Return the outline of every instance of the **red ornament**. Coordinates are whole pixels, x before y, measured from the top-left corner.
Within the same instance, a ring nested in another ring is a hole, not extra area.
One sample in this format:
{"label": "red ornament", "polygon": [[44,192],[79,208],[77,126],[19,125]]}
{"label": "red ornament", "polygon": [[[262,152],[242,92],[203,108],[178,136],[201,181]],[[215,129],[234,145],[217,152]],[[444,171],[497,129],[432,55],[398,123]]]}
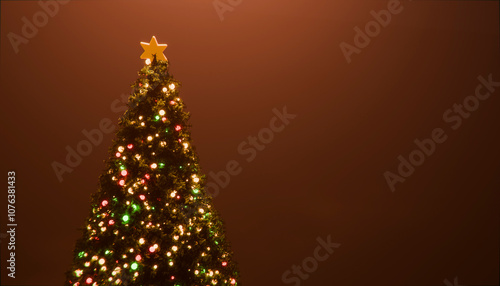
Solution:
{"label": "red ornament", "polygon": [[225,266],[223,267],[227,266],[227,262],[223,261],[225,262],[222,262],[222,266]]}
{"label": "red ornament", "polygon": [[133,148],[133,144],[128,144],[127,147],[128,149],[132,149]]}
{"label": "red ornament", "polygon": [[115,155],[117,156],[115,157],[120,157],[121,155],[120,151],[119,153],[118,151]]}
{"label": "red ornament", "polygon": [[108,223],[110,224],[108,225],[113,225],[114,224],[114,220],[110,220]]}
{"label": "red ornament", "polygon": [[91,284],[93,280],[92,281],[92,277],[91,279],[90,277],[86,279],[86,283],[89,284]]}
{"label": "red ornament", "polygon": [[145,174],[145,178],[148,179],[150,179],[150,175],[149,174]]}
{"label": "red ornament", "polygon": [[122,172],[121,170],[121,175],[124,176],[125,176],[129,173],[125,170],[123,170]]}
{"label": "red ornament", "polygon": [[140,261],[141,260],[141,256],[139,255],[138,254],[135,258],[136,261]]}
{"label": "red ornament", "polygon": [[102,204],[103,207],[107,205],[108,203],[108,201],[107,200],[103,200],[101,204]]}
{"label": "red ornament", "polygon": [[163,117],[162,120],[164,122],[168,119],[165,117]]}
{"label": "red ornament", "polygon": [[179,131],[183,128],[179,125],[176,125],[175,128],[176,131]]}
{"label": "red ornament", "polygon": [[141,195],[139,196],[141,200],[145,200],[145,195]]}
{"label": "red ornament", "polygon": [[123,179],[119,181],[119,185],[122,186],[124,186],[125,182],[125,179],[124,181]]}

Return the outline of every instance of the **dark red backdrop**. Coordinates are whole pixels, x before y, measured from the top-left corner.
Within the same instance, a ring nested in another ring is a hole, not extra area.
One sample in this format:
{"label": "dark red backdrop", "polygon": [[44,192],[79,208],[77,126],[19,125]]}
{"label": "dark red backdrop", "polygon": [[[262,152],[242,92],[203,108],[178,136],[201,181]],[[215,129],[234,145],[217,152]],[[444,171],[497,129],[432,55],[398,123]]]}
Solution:
{"label": "dark red backdrop", "polygon": [[[214,200],[224,219],[245,285],[284,285],[282,273],[314,253],[316,238],[330,236],[341,245],[302,285],[441,285],[457,276],[461,285],[498,285],[499,265],[498,233],[500,93],[497,89],[456,131],[442,120],[443,112],[474,92],[480,75],[491,75],[500,82],[499,59],[498,1],[401,1],[403,10],[347,64],[339,46],[342,41],[353,45],[354,28],[373,20],[370,11],[387,8],[387,1],[233,0],[233,10],[218,16],[211,0],[155,1],[74,1],[64,4],[16,54],[7,34],[22,34],[23,17],[30,19],[42,8],[34,1],[1,1],[1,88],[2,172],[17,171],[17,278],[6,278],[7,240],[2,238],[1,285],[61,285],[71,259],[72,250],[89,208],[89,195],[94,192],[113,134],[104,135],[104,140],[60,184],[51,167],[53,161],[64,162],[66,145],[74,147],[83,139],[82,130],[96,128],[104,117],[116,123],[120,114],[110,105],[129,89],[142,65],[140,41],[148,41],[152,35],[169,45],[165,52],[171,63],[171,71],[183,84],[182,95],[192,115],[193,135],[205,173],[222,171],[229,160],[239,161],[243,169]],[[383,176],[384,171],[396,172],[398,155],[407,156],[415,147],[413,140],[429,137],[433,128],[443,128],[449,138],[392,193]],[[274,107],[297,115],[251,163],[236,150],[239,144],[269,124]],[[2,196],[2,234],[6,224],[6,191]]]}

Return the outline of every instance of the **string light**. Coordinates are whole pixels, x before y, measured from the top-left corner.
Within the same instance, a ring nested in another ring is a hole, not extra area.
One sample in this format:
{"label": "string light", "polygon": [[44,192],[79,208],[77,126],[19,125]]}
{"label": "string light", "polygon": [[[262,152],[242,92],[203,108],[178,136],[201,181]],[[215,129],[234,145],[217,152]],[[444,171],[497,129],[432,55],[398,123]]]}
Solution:
{"label": "string light", "polygon": [[[97,205],[93,207],[82,242],[85,251],[78,250],[74,258],[76,266],[69,272],[68,285],[78,286],[82,284],[94,286],[136,284],[151,278],[164,277],[167,272],[174,286],[200,285],[239,285],[224,238],[218,215],[210,208],[211,199],[200,189],[203,179],[195,150],[192,146],[187,113],[183,110],[184,106],[177,94],[177,85],[168,73],[167,63],[161,60],[153,62],[149,58],[136,85],[139,90],[131,97],[136,101],[121,119],[117,140],[110,153],[110,157],[97,196]],[[193,267],[182,268],[178,261],[192,261]],[[189,283],[183,279],[191,274]]]}

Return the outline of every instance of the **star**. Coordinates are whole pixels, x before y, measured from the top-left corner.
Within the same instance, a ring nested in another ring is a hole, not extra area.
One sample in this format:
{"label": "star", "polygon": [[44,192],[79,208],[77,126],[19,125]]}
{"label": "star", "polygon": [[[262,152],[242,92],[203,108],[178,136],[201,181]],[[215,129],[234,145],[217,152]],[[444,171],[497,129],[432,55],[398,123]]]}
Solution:
{"label": "star", "polygon": [[143,42],[140,43],[144,50],[140,57],[142,59],[148,59],[152,60],[153,59],[153,55],[156,55],[156,59],[158,60],[162,60],[167,61],[167,59],[163,53],[167,46],[167,44],[158,44],[157,40],[156,39],[154,35],[149,43]]}

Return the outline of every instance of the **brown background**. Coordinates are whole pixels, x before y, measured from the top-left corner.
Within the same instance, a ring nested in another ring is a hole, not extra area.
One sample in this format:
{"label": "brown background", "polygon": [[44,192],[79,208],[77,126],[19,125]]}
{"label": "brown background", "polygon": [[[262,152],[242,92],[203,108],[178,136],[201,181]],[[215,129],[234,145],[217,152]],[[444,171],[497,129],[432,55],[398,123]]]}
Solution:
{"label": "brown background", "polygon": [[[499,82],[499,6],[497,1],[448,1],[402,2],[404,9],[348,65],[339,47],[340,42],[353,43],[355,25],[362,27],[372,18],[369,12],[387,7],[387,1],[244,0],[220,21],[211,0],[153,1],[73,1],[61,6],[60,12],[15,54],[6,36],[10,32],[21,34],[21,17],[30,17],[41,8],[33,1],[1,1],[1,89],[2,174],[14,169],[17,174],[17,279],[6,279],[6,239],[2,239],[1,285],[61,285],[72,258],[72,250],[89,209],[89,195],[94,192],[113,134],[107,134],[101,144],[59,183],[50,165],[54,161],[64,162],[66,145],[74,147],[84,138],[81,131],[97,128],[101,119],[110,118],[116,123],[120,113],[112,112],[111,103],[128,91],[142,65],[140,43],[156,35],[160,43],[169,43],[166,52],[174,76],[184,84],[181,93],[192,115],[193,135],[205,173],[222,170],[230,159],[240,162],[243,170],[214,201],[224,219],[245,285],[283,285],[281,274],[313,253],[317,237],[330,236],[341,245],[302,285],[442,285],[456,276],[462,285],[499,285],[499,226],[498,222],[500,142],[499,89],[455,132],[441,119],[444,111],[474,92],[478,76],[491,74]],[[382,175],[387,170],[395,172],[398,155],[407,156],[415,147],[412,140],[429,137],[433,128],[443,128],[449,138],[392,194]],[[268,125],[273,109],[285,107],[297,117],[249,164],[237,150],[238,144]],[[5,232],[6,206],[3,201],[1,229]]]}

